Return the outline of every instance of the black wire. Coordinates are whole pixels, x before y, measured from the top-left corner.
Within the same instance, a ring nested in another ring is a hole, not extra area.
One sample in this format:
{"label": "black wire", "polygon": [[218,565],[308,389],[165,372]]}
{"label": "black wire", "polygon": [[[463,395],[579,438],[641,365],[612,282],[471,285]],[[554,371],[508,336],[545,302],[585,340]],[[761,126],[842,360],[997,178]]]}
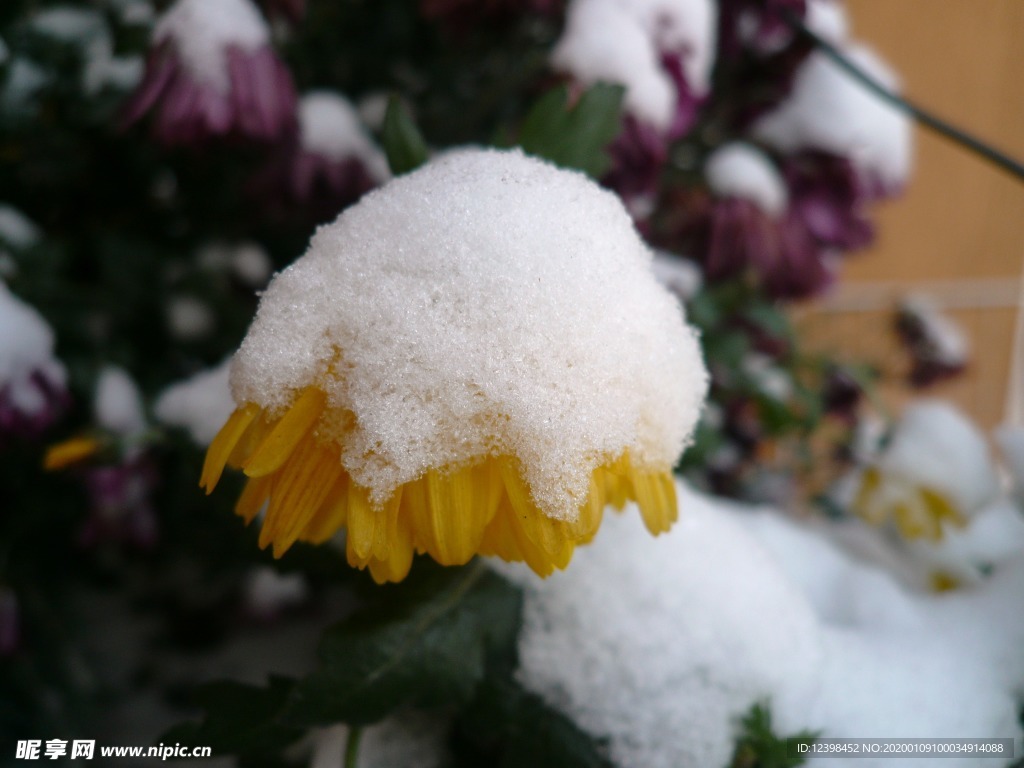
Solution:
{"label": "black wire", "polygon": [[876,95],[896,107],[908,113],[921,124],[988,161],[1013,176],[1019,181],[1024,182],[1024,164],[977,138],[943,120],[911,101],[893,92],[854,63],[832,44],[811,31],[797,15],[787,9],[783,9],[782,14],[788,25],[796,32],[809,40],[835,63]]}

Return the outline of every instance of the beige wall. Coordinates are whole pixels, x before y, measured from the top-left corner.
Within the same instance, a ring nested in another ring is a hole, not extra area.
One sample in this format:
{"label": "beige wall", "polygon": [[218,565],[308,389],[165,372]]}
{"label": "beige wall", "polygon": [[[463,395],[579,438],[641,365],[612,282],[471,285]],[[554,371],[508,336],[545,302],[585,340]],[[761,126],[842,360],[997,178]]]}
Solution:
{"label": "beige wall", "polygon": [[[880,237],[876,247],[848,261],[839,293],[800,322],[815,344],[845,354],[876,357],[891,367],[897,360],[885,313],[878,308],[887,304],[908,285],[935,294],[967,330],[975,350],[970,375],[933,391],[956,400],[988,427],[1003,418],[1016,314],[1018,287],[1024,262],[1024,185],[936,135],[917,127],[914,175],[903,199],[881,206],[877,212]],[[848,0],[854,36],[876,48],[900,73],[906,94],[934,112],[1016,156],[1024,159],[1024,0]]]}

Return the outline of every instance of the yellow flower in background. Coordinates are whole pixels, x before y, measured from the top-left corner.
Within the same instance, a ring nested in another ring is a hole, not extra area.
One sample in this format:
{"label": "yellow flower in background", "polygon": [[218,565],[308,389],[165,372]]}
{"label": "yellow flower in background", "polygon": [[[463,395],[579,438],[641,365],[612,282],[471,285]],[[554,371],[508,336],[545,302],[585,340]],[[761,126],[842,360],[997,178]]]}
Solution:
{"label": "yellow flower in background", "polygon": [[873,525],[892,521],[905,538],[941,541],[947,527],[964,528],[973,516],[996,498],[1000,488],[992,459],[984,438],[968,420],[949,404],[934,400],[921,400],[907,407],[888,444],[868,468],[862,472],[854,504],[855,511]]}
{"label": "yellow flower in background", "polygon": [[231,384],[237,408],[208,449],[201,485],[212,492],[226,466],[239,467],[249,479],[235,510],[249,522],[265,509],[259,543],[279,556],[297,541],[323,542],[345,527],[348,560],[382,582],[403,580],[416,553],[426,553],[442,564],[462,564],[478,553],[526,563],[542,577],[568,564],[576,546],[594,537],[607,504],[619,508],[635,500],[651,533],[667,531],[678,515],[671,469],[693,432],[707,386],[699,348],[675,301],[651,276],[651,257],[618,199],[577,173],[561,170],[516,152],[465,150],[448,155],[384,186],[317,232],[306,255],[274,279],[232,365]]}

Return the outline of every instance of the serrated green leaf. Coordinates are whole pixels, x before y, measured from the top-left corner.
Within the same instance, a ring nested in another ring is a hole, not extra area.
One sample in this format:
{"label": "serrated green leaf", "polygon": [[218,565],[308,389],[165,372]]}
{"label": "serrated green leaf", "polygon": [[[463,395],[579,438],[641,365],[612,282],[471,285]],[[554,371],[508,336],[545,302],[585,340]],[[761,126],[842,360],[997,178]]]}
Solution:
{"label": "serrated green leaf", "polygon": [[381,140],[392,173],[397,176],[413,170],[424,164],[429,159],[429,152],[425,140],[407,110],[396,97],[391,97],[388,103],[381,132]]}
{"label": "serrated green leaf", "polygon": [[293,685],[293,681],[280,677],[272,677],[267,687],[263,688],[230,681],[212,683],[201,687],[196,694],[197,703],[205,710],[205,717],[200,723],[188,723],[177,726],[161,737],[161,743],[189,743],[210,746],[214,754],[260,755],[268,758],[304,735],[302,730],[279,724],[276,719]]}
{"label": "serrated green leaf", "polygon": [[755,703],[741,721],[741,734],[729,768],[795,768],[805,762],[804,757],[789,754],[795,751],[798,744],[812,744],[817,737],[816,733],[804,731],[787,738],[778,736],[773,731],[770,709],[766,702]]}
{"label": "serrated green leaf", "polygon": [[547,159],[561,166],[580,170],[597,179],[607,170],[610,163],[606,148],[621,130],[621,107],[624,90],[620,85],[597,84],[582,94],[575,104],[569,107],[569,90],[564,86],[552,90],[543,95],[528,114],[522,126],[519,139],[520,146],[528,153]]}
{"label": "serrated green leaf", "polygon": [[549,706],[538,696],[524,690],[509,678],[489,678],[479,689],[477,695],[457,719],[452,745],[454,767],[486,765],[502,768],[610,768],[612,764],[605,754],[604,745],[582,730],[565,715]]}
{"label": "serrated green leaf", "polygon": [[429,707],[463,702],[471,697],[491,661],[499,660],[508,665],[514,657],[521,610],[521,592],[478,562],[463,568],[440,568],[422,564],[419,570],[429,569],[424,577],[411,578],[401,584],[376,589],[379,599],[324,633],[320,648],[321,666],[295,686],[282,715],[283,721],[295,725],[314,725],[341,722],[358,725],[376,722],[403,705]]}

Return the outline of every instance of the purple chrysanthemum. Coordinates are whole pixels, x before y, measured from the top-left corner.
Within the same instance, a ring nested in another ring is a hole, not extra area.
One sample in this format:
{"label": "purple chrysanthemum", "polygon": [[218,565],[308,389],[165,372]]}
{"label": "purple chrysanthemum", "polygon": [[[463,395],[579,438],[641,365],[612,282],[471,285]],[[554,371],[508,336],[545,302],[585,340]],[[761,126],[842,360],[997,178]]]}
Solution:
{"label": "purple chrysanthemum", "polygon": [[157,516],[152,504],[151,495],[157,481],[157,472],[150,459],[144,453],[129,456],[117,464],[88,467],[82,470],[82,477],[90,503],[90,514],[79,534],[79,544],[88,547],[107,540],[122,543],[141,549],[151,549],[158,541],[158,527]]}
{"label": "purple chrysanthemum", "polygon": [[255,181],[254,187],[260,197],[276,203],[283,194],[290,202],[300,205],[316,220],[323,221],[334,217],[342,209],[391,177],[384,154],[374,143],[361,123],[357,112],[342,95],[326,91],[308,93],[299,102],[299,130],[294,140],[284,146]]}
{"label": "purple chrysanthemum", "polygon": [[0,328],[4,329],[3,337],[0,341],[0,444],[8,437],[33,438],[39,436],[67,407],[69,398],[66,387],[66,373],[62,364],[53,356],[54,342],[53,332],[38,312],[11,294],[4,284],[0,282]]}
{"label": "purple chrysanthemum", "polygon": [[968,340],[962,329],[929,299],[919,295],[912,295],[903,300],[898,309],[895,324],[897,335],[910,356],[911,366],[907,379],[913,387],[922,388],[957,376],[966,369],[970,357]]}
{"label": "purple chrysanthemum", "polygon": [[125,107],[123,122],[128,125],[138,121],[147,113],[153,112],[152,129],[157,140],[166,145],[196,144],[212,136],[234,135],[260,141],[274,141],[294,128],[296,97],[291,75],[270,46],[268,26],[249,0],[178,0],[161,18],[156,27],[143,81]]}
{"label": "purple chrysanthemum", "polygon": [[583,87],[602,81],[624,85],[625,128],[612,147],[613,167],[604,182],[620,193],[636,214],[649,207],[657,189],[660,172],[666,160],[670,143],[692,129],[710,86],[710,72],[714,56],[715,6],[707,0],[574,0],[569,5],[565,30],[552,52],[551,65]]}

